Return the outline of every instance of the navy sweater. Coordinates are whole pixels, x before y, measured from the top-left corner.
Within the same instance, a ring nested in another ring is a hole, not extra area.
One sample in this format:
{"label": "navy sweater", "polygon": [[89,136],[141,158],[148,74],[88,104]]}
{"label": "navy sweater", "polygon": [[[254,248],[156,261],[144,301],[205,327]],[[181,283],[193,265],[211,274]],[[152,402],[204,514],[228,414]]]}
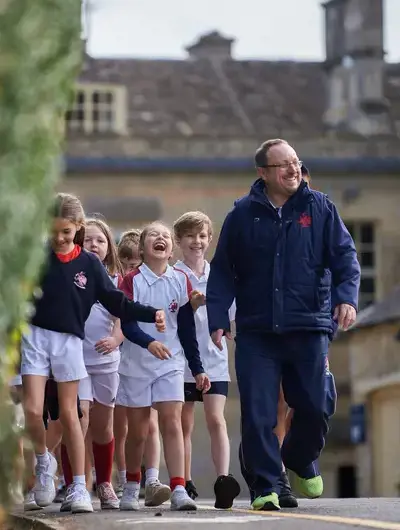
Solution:
{"label": "navy sweater", "polygon": [[[199,352],[196,334],[196,330],[193,310],[189,302],[179,309],[177,316],[178,336],[182,346],[186,358],[193,377],[204,372]],[[127,339],[143,348],[148,348],[149,344],[155,340],[154,338],[143,331],[136,322],[122,323],[122,331]]]}
{"label": "navy sweater", "polygon": [[98,301],[114,316],[124,321],[136,320],[150,323],[155,321],[156,308],[129,301],[123,293],[115,287],[97,256],[82,249],[80,255],[71,261],[64,263],[59,260],[52,250],[41,283],[41,297],[35,300],[35,314],[31,320],[31,324],[48,330],[75,335],[82,339],[84,338],[84,326],[94,303]]}

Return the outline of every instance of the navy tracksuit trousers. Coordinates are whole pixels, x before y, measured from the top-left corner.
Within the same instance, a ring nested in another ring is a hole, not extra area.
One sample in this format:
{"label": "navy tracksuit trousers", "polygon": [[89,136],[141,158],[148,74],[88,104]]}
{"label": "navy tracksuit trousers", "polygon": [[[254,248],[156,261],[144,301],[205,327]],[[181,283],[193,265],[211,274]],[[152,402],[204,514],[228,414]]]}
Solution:
{"label": "navy tracksuit trousers", "polygon": [[[316,474],[316,468],[313,463],[317,460],[325,442],[329,416],[333,413],[331,403],[327,401],[326,382],[327,375],[326,362],[329,340],[327,334],[322,332],[301,331],[282,334],[238,333],[236,337],[235,364],[241,404],[241,443],[240,456],[243,476],[256,498],[277,490],[277,483],[282,471],[282,460],[287,468],[304,478],[310,478]],[[276,425],[278,400],[281,380],[286,402],[294,411],[291,427],[280,450],[278,440],[273,431]]]}

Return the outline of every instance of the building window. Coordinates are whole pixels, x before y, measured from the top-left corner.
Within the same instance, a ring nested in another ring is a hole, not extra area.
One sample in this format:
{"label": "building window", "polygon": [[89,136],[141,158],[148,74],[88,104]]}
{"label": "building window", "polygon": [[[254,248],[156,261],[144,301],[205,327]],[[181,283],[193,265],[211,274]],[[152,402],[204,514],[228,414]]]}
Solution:
{"label": "building window", "polygon": [[376,236],[374,223],[369,222],[346,222],[347,227],[354,240],[361,268],[361,279],[359,299],[359,307],[362,309],[375,302],[376,290],[376,257],[375,242]]}
{"label": "building window", "polygon": [[67,128],[71,132],[88,134],[99,133],[109,133],[124,134],[126,127],[126,92],[125,87],[107,85],[79,84],[76,89],[75,100],[73,105],[66,115]]}

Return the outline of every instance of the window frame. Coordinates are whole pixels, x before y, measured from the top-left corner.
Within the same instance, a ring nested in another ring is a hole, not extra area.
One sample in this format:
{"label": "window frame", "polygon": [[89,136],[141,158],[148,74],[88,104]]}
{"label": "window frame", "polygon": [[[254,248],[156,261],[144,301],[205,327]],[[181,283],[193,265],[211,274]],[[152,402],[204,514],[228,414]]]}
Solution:
{"label": "window frame", "polygon": [[[65,118],[67,132],[71,134],[85,134],[89,135],[96,134],[108,134],[112,133],[122,135],[127,135],[127,91],[125,86],[113,84],[89,83],[77,83],[75,89],[75,97],[72,105],[68,112],[73,114],[83,109],[84,115],[83,119],[76,118],[75,116],[71,119]],[[93,95],[97,93],[101,95],[112,94],[112,99],[111,103],[102,102],[96,103],[93,100]],[[104,108],[108,104],[112,113],[112,118],[108,124],[106,119],[101,120],[101,114],[107,111]],[[94,119],[93,114],[97,107],[100,117],[99,121]],[[78,104],[78,96],[81,92],[84,96],[84,103]],[[72,122],[78,125],[75,127],[70,125]],[[101,105],[104,105],[102,110]]]}

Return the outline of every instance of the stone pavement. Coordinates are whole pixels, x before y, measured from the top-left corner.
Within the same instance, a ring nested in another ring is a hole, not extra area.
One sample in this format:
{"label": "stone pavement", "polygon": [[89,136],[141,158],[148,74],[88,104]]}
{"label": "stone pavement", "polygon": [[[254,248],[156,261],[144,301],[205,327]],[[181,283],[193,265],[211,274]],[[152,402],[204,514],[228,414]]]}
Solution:
{"label": "stone pavement", "polygon": [[386,530],[400,530],[400,499],[368,498],[370,499],[334,499],[300,500],[300,507],[295,510],[282,510],[278,512],[251,512],[247,501],[238,501],[231,511],[221,511],[213,509],[213,500],[201,501],[197,512],[170,512],[168,505],[157,508],[144,509],[138,512],[100,511],[98,502],[95,502],[95,514],[73,515],[59,513],[59,505],[53,505],[40,512],[25,513],[18,511],[14,511],[14,530],[27,530],[32,527],[38,530],[163,530],[210,530],[216,525],[222,530],[311,530],[348,530],[352,528],[366,529],[370,528]]}

